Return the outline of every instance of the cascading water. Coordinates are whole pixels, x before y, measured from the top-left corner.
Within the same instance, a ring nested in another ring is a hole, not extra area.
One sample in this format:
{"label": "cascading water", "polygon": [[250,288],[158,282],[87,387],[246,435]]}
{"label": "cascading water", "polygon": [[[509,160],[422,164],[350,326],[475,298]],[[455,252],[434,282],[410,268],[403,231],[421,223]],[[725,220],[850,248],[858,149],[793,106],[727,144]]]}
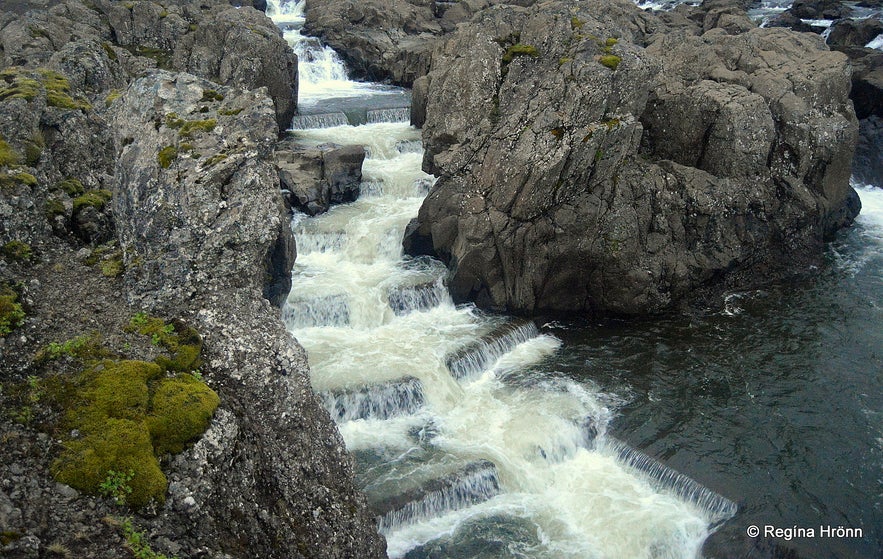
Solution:
{"label": "cascading water", "polygon": [[[364,145],[369,155],[364,162],[362,196],[354,203],[335,207],[319,217],[297,216],[293,222],[299,251],[283,319],[309,354],[313,382],[357,460],[357,477],[376,514],[391,557],[423,557],[431,545],[450,546],[446,556],[477,557],[477,551],[452,551],[480,538],[507,542],[491,556],[550,558],[695,558],[712,526],[735,512],[733,503],[606,436],[607,425],[620,401],[615,396],[544,370],[543,364],[561,346],[557,338],[540,332],[533,323],[485,315],[470,306],[455,306],[444,288],[445,267],[435,260],[402,258],[401,241],[406,225],[416,213],[434,179],[421,171],[420,133],[407,123],[405,107],[372,109],[370,87],[344,81],[345,72],[333,53],[298,32],[303,21],[302,3],[270,2],[269,14],[282,26],[301,60],[300,91],[308,93],[311,106],[322,108],[321,98],[346,92],[365,105],[366,125],[300,126],[295,135],[305,145],[328,143]],[[321,60],[322,72],[311,67]]]}

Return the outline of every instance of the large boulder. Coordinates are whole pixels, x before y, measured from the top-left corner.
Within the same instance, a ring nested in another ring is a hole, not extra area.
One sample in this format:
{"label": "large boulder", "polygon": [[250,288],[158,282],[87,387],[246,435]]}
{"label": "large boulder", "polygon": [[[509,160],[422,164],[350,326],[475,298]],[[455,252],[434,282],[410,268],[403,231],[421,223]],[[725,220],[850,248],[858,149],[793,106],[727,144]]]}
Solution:
{"label": "large boulder", "polygon": [[287,192],[289,205],[308,215],[313,216],[326,212],[332,205],[355,201],[359,196],[362,177],[362,164],[366,156],[365,147],[358,145],[341,146],[334,144],[323,144],[315,148],[292,145],[276,150],[276,163],[283,189]]}
{"label": "large boulder", "polygon": [[648,36],[662,25],[629,3],[592,0],[574,3],[548,2],[529,10],[506,8],[485,12],[461,27],[434,53],[432,67],[421,86],[424,114],[425,170],[440,176],[405,236],[408,254],[432,253],[447,262],[451,271],[450,288],[456,301],[471,300],[486,308],[518,313],[555,312],[593,312],[631,315],[658,312],[724,289],[781,277],[820,258],[823,239],[851,220],[857,212],[857,197],[847,183],[858,126],[849,101],[849,70],[844,55],[829,52],[819,37],[766,29],[715,29],[699,36],[681,32]]}
{"label": "large boulder", "polygon": [[[275,309],[263,298],[269,255],[292,245],[272,155],[277,130],[273,105],[265,93],[218,86],[194,76],[159,71],[134,82],[112,109],[111,122],[119,155],[117,159],[113,205],[120,245],[125,257],[127,298],[152,313],[182,315],[204,333],[206,359],[211,383],[221,396],[221,406],[204,438],[176,459],[170,474],[170,495],[155,524],[202,542],[229,555],[252,554],[270,558],[307,557],[319,549],[325,558],[384,557],[384,543],[353,484],[353,468],[336,427],[310,388],[305,352],[284,328]],[[290,274],[290,253],[279,268]]]}

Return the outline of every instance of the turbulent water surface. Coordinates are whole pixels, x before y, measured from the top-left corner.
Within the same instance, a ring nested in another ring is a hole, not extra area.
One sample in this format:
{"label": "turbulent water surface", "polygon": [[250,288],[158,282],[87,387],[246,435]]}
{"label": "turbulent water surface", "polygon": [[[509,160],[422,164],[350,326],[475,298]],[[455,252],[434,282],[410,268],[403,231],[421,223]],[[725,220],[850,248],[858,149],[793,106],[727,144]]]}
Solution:
{"label": "turbulent water surface", "polygon": [[722,312],[644,322],[552,323],[542,327],[453,305],[443,285],[445,267],[432,259],[403,259],[400,238],[435,179],[421,171],[420,132],[407,124],[409,94],[405,90],[350,81],[335,52],[302,35],[303,5],[270,1],[269,11],[299,55],[301,103],[292,132],[303,144],[362,144],[368,150],[360,199],[312,219],[298,214],[293,221],[299,253],[283,318],[310,355],[312,381],[357,460],[357,482],[366,493],[392,557],[500,558],[677,558],[742,556],[769,543],[744,535],[748,525],[861,527],[864,538],[776,540],[811,557],[876,557],[882,555],[883,399],[880,394],[883,303],[883,190],[861,188],[865,208],[856,226],[841,235],[812,279],[776,289],[731,294]]}

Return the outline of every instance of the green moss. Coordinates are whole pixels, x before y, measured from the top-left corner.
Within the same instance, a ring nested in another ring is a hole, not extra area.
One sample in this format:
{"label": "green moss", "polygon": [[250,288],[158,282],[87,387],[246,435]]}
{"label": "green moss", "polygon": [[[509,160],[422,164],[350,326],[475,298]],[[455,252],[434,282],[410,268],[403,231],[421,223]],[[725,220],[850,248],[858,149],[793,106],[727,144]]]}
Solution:
{"label": "green moss", "polygon": [[132,46],[126,47],[133,55],[149,58],[155,61],[158,68],[169,70],[171,69],[172,52],[166,50],[140,45],[136,46]]}
{"label": "green moss", "polygon": [[171,128],[176,129],[180,129],[187,121],[178,117],[177,113],[171,112],[165,115],[164,121],[165,125]]}
{"label": "green moss", "polygon": [[29,173],[18,171],[19,172],[5,173],[0,174],[0,187],[7,188],[13,188],[18,185],[25,185],[31,187],[37,186],[38,182],[35,176]]}
{"label": "green moss", "polygon": [[32,256],[32,250],[29,244],[18,240],[13,240],[3,245],[2,250],[3,253],[9,260],[24,261],[30,260]]}
{"label": "green moss", "polygon": [[0,76],[7,85],[0,87],[0,101],[15,99],[23,99],[30,101],[34,99],[40,94],[41,84],[35,79],[17,75],[11,79],[7,79],[6,75],[9,70],[3,72]]}
{"label": "green moss", "polygon": [[119,277],[124,271],[124,266],[121,256],[103,261],[100,267],[102,274],[107,277]]}
{"label": "green moss", "polygon": [[45,141],[42,132],[38,131],[33,134],[32,137],[25,142],[25,164],[31,167],[36,167],[39,162],[45,147]]}
{"label": "green moss", "polygon": [[199,132],[211,132],[217,125],[217,119],[207,119],[205,120],[188,121],[180,128],[179,135],[183,138],[191,138]]}
{"label": "green moss", "polygon": [[607,54],[608,55],[603,55],[599,58],[599,62],[604,66],[612,70],[616,70],[621,60],[619,56]]}
{"label": "green moss", "polygon": [[618,44],[618,39],[614,38],[607,38],[605,41],[605,46],[609,48],[611,48],[617,44]]}
{"label": "green moss", "polygon": [[17,301],[17,295],[6,287],[0,291],[0,337],[5,337],[22,324],[26,315],[22,307]]}
{"label": "green moss", "polygon": [[206,385],[188,373],[178,377],[164,379],[157,383],[152,402],[152,411],[147,421],[157,455],[181,452],[186,444],[198,438],[207,428],[213,414],[220,402],[218,395]]}
{"label": "green moss", "polygon": [[80,359],[95,359],[109,356],[108,350],[102,346],[100,335],[96,333],[89,335],[83,335],[72,338],[60,343],[56,342],[52,342],[38,351],[34,359],[36,363],[44,363],[65,356]]}
{"label": "green moss", "polygon": [[243,111],[245,109],[241,108],[236,108],[238,109],[222,109],[218,111],[220,115],[227,116],[233,116],[237,115]]}
{"label": "green moss", "polygon": [[85,110],[92,107],[85,100],[75,99],[69,95],[70,89],[69,81],[61,74],[55,71],[44,68],[38,68],[34,70],[27,70],[17,67],[11,67],[0,73],[0,79],[7,84],[0,87],[0,100],[21,98],[30,101],[36,98],[41,92],[45,90],[47,104],[55,107]]}
{"label": "green moss", "polygon": [[191,23],[188,27],[189,31],[193,32],[197,30],[198,26],[195,24]]}
{"label": "green moss", "polygon": [[77,213],[86,207],[94,207],[99,210],[101,210],[111,198],[112,194],[109,190],[101,189],[86,191],[84,194],[74,199],[73,204],[73,213]]}
{"label": "green moss", "polygon": [[55,184],[52,190],[60,190],[64,192],[69,196],[73,198],[81,195],[85,192],[85,188],[81,181],[75,178],[69,178]]}
{"label": "green moss", "polygon": [[107,42],[102,42],[101,46],[111,61],[115,61],[118,59],[118,55],[111,44]]}
{"label": "green moss", "polygon": [[599,149],[597,149],[594,158],[594,162],[596,163],[600,162],[603,157],[603,150]]}
{"label": "green moss", "polygon": [[115,101],[121,97],[122,93],[119,89],[112,89],[105,98],[105,106],[110,107],[113,103]]}
{"label": "green moss", "polygon": [[86,110],[91,109],[91,105],[84,100],[75,99],[69,95],[70,89],[69,81],[61,74],[55,71],[41,68],[36,70],[42,79],[42,82],[46,90],[47,104],[50,106],[68,109],[73,109]]}
{"label": "green moss", "polygon": [[46,201],[44,209],[44,215],[51,220],[58,215],[62,215],[66,214],[66,210],[64,204],[59,200],[55,198],[51,198]]}
{"label": "green moss", "polygon": [[175,372],[188,372],[198,369],[201,365],[200,355],[202,348],[202,340],[197,331],[179,321],[170,325],[160,318],[149,316],[143,313],[139,313],[133,316],[127,329],[149,337],[154,345],[163,347],[171,353],[173,357],[158,356],[155,361],[165,370]]}
{"label": "green moss", "polygon": [[170,145],[161,149],[158,153],[157,158],[158,162],[163,169],[168,169],[176,159],[178,155],[178,151],[176,147],[172,145]]}
{"label": "green moss", "polygon": [[204,168],[208,168],[218,163],[227,159],[228,155],[223,153],[219,153],[212,156],[207,159],[203,165]]}
{"label": "green moss", "polygon": [[607,129],[609,131],[620,126],[621,122],[619,118],[612,118],[612,119],[605,121],[602,123]]}
{"label": "green moss", "polygon": [[[85,372],[76,393],[65,397],[64,402],[69,406],[65,415],[68,428],[80,431],[80,437],[65,443],[65,449],[53,465],[53,472],[57,480],[89,493],[107,493],[109,484],[121,472],[125,473],[125,491],[113,491],[113,497],[133,507],[140,507],[154,500],[164,502],[167,481],[159,466],[157,455],[179,452],[204,432],[220,402],[218,395],[193,375],[185,374],[172,378],[164,377],[163,368],[156,363],[141,361],[119,361],[103,360]],[[197,347],[198,333],[181,325],[179,333],[172,333],[162,320],[139,313],[133,317],[130,326],[138,331],[159,333],[169,345]]]}
{"label": "green moss", "polygon": [[19,164],[21,160],[21,155],[17,152],[6,142],[2,136],[0,136],[0,167],[5,166],[10,166]]}
{"label": "green moss", "polygon": [[129,548],[136,559],[177,559],[176,555],[170,558],[163,554],[156,553],[150,546],[148,536],[145,532],[139,531],[135,528],[130,519],[124,519],[120,526],[126,541],[126,546]]}
{"label": "green moss", "polygon": [[517,43],[509,47],[504,54],[502,58],[503,64],[510,64],[515,57],[524,56],[537,57],[540,55],[534,46]]}
{"label": "green moss", "polygon": [[136,508],[146,505],[152,500],[163,503],[168,483],[154,454],[147,422],[124,419],[108,418],[101,423],[97,423],[80,439],[67,442],[61,456],[52,466],[57,480],[85,492],[97,494],[109,471],[120,471],[133,472],[129,484],[133,491],[125,496],[126,503]]}
{"label": "green moss", "polygon": [[223,101],[225,96],[216,91],[211,89],[203,90],[203,95],[200,102],[204,102]]}

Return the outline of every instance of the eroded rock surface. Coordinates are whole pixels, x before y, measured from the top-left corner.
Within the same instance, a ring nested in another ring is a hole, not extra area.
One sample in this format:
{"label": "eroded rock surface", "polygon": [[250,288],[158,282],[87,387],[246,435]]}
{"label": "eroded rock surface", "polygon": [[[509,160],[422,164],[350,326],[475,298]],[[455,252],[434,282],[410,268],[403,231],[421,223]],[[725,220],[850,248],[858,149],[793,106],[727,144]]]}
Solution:
{"label": "eroded rock surface", "polygon": [[848,98],[850,74],[844,55],[829,52],[820,38],[777,29],[754,29],[720,15],[712,28],[697,36],[687,26],[676,32],[626,2],[588,1],[568,4],[552,2],[533,8],[504,7],[487,11],[457,29],[433,55],[431,72],[415,85],[415,114],[424,114],[425,170],[440,177],[405,236],[405,248],[411,254],[430,253],[445,259],[451,270],[450,287],[456,301],[474,300],[482,307],[519,313],[584,311],[630,315],[659,312],[723,288],[772,279],[803,268],[820,256],[823,239],[850,221],[858,211],[857,196],[847,184],[858,125]]}

